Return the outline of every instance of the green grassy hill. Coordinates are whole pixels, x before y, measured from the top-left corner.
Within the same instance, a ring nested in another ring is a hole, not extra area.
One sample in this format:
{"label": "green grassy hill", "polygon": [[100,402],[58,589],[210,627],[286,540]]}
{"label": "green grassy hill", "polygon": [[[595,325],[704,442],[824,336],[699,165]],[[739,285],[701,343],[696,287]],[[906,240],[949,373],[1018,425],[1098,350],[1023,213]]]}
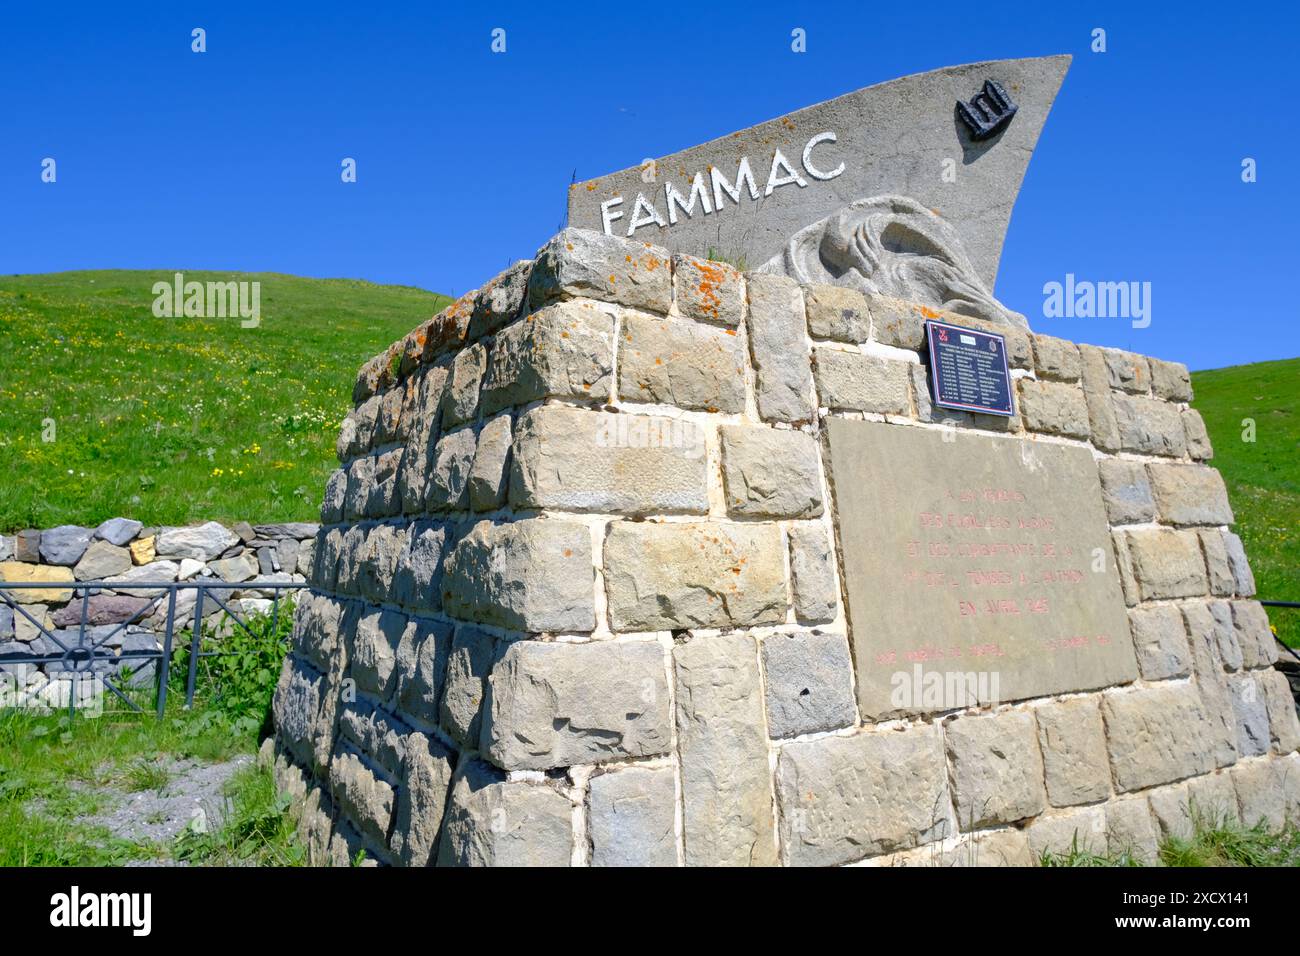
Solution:
{"label": "green grassy hill", "polygon": [[[1300,357],[1193,373],[1194,405],[1203,415],[1216,453],[1212,464],[1220,469],[1225,479],[1237,522],[1236,529],[1245,544],[1261,599],[1300,601]],[[1300,610],[1270,609],[1270,616],[1281,637],[1292,647],[1300,647]]]}
{"label": "green grassy hill", "polygon": [[352,383],[362,362],[441,309],[449,299],[420,289],[262,273],[185,272],[186,281],[260,281],[261,322],[257,328],[242,328],[238,318],[160,318],[153,316],[154,282],[172,282],[174,272],[114,270],[0,277],[0,531],[73,523],[92,526],[119,513],[151,524],[182,523],[200,519],[274,521],[315,519],[325,479],[334,464],[333,444],[341,418],[349,409]]}

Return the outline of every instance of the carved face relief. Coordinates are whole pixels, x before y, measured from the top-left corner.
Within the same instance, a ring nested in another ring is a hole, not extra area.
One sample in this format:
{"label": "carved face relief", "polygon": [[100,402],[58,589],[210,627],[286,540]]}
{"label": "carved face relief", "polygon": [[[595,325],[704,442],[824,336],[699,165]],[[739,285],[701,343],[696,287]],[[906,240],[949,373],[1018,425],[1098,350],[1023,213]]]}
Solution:
{"label": "carved face relief", "polygon": [[784,252],[765,263],[759,271],[786,275],[804,284],[830,284],[885,295],[1000,324],[1028,328],[1025,317],[1002,306],[979,279],[954,229],[940,217],[907,196],[880,196],[857,200],[835,214],[800,230],[790,239]]}

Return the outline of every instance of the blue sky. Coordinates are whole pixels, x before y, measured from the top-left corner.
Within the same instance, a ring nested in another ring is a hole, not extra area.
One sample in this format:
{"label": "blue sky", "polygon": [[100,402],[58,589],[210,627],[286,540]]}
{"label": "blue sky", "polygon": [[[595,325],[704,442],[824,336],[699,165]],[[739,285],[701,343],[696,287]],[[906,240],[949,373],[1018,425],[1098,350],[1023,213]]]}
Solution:
{"label": "blue sky", "polygon": [[[970,61],[1069,52],[1076,57],[1028,171],[1007,238],[996,294],[1040,331],[1181,360],[1199,368],[1298,355],[1296,275],[1300,194],[1290,169],[1300,148],[1293,47],[1300,18],[1292,5],[1192,5],[953,3],[690,4],[677,6],[483,3],[442,8],[319,1],[311,4],[6,4],[0,24],[0,271],[7,273],[93,268],[208,268],[356,277],[459,294],[536,249],[562,222],[568,183],[623,168],[840,94],[909,73]],[[1069,273],[1081,279],[1152,283],[1152,324],[1140,330],[1123,319],[1043,319],[1043,285]],[[357,159],[358,182],[340,183],[341,158]],[[57,184],[39,181],[44,157],[57,159]],[[193,27],[207,29],[207,53],[190,52]],[[491,53],[491,30],[506,29],[507,53]],[[807,30],[807,53],[790,51],[793,28]],[[1258,182],[1240,180],[1244,157],[1257,160]],[[1096,26],[1107,32],[1107,53],[1088,49]]]}

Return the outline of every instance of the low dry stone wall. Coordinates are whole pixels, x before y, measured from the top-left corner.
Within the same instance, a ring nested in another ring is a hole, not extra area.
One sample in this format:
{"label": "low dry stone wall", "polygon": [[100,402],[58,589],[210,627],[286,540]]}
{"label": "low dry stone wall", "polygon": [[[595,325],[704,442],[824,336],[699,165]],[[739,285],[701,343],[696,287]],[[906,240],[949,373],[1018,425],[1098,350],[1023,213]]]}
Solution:
{"label": "low dry stone wall", "polygon": [[[328,481],[309,580],[274,703],[278,779],[301,799],[301,829],[316,862],[422,865],[770,865],[1024,863],[1072,845],[1152,859],[1161,835],[1188,833],[1194,810],[1276,825],[1300,812],[1300,727],[1227,501],[1184,365],[1002,327],[1017,383],[1018,415],[1005,420],[932,408],[922,352],[926,308],[670,254],[650,246],[571,229],[364,365],[337,444],[341,466]],[[876,723],[859,711],[823,429],[835,417],[1086,447],[1096,460],[1140,676],[1122,686]]]}
{"label": "low dry stone wall", "polygon": [[[253,525],[241,521],[228,527],[216,522],[186,527],[144,527],[140,521],[113,517],[95,528],[66,525],[44,530],[26,529],[12,536],[0,536],[0,582],[50,584],[49,588],[22,588],[3,592],[22,612],[0,601],[0,671],[23,680],[19,698],[54,694],[48,679],[63,671],[59,663],[39,666],[4,664],[21,656],[59,654],[59,644],[42,635],[36,621],[68,647],[78,645],[82,618],[82,594],[61,585],[88,583],[96,585],[86,603],[87,643],[101,643],[116,653],[160,650],[167,609],[165,592],[114,585],[197,581],[302,583],[311,564],[319,525],[303,522]],[[241,614],[268,610],[274,594],[265,588],[222,589],[218,596]],[[195,591],[186,589],[177,594],[176,629],[190,626],[194,617]],[[143,685],[154,680],[154,667],[136,665],[131,683]],[[203,619],[223,613],[214,602],[206,608]],[[112,672],[120,671],[120,665],[104,664]]]}

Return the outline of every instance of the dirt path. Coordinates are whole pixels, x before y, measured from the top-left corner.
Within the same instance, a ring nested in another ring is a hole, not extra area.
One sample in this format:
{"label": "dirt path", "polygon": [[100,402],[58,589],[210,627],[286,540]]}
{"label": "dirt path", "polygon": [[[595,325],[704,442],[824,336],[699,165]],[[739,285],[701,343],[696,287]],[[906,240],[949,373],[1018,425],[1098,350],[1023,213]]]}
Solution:
{"label": "dirt path", "polygon": [[[113,837],[137,843],[153,843],[168,847],[187,826],[203,832],[215,832],[223,825],[227,804],[223,792],[227,781],[239,770],[252,764],[255,758],[249,754],[225,762],[205,763],[197,760],[169,758],[148,764],[149,775],[159,777],[159,785],[131,793],[115,787],[96,787],[80,783],[71,785],[74,790],[93,795],[101,810],[81,819],[84,824],[105,827]],[[167,865],[167,860],[147,861],[139,865]]]}

